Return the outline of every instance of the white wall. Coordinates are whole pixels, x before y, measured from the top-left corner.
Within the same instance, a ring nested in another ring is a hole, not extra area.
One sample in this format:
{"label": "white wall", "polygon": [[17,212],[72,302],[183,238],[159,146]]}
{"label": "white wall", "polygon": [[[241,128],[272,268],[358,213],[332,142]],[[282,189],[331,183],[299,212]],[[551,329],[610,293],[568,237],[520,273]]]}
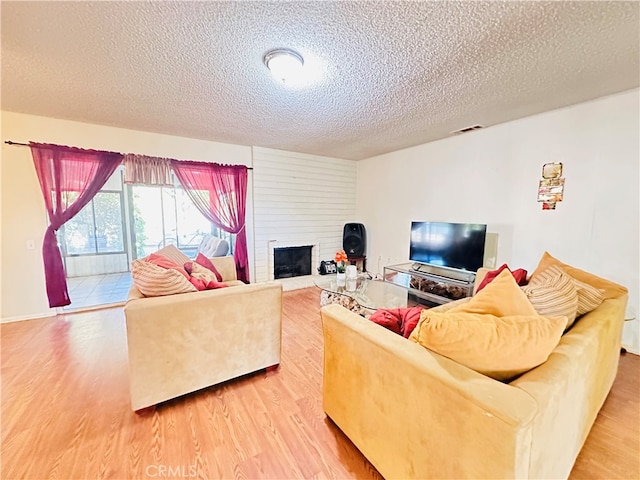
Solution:
{"label": "white wall", "polygon": [[[273,269],[269,257],[269,242],[304,245],[318,245],[320,260],[332,260],[336,251],[342,248],[342,231],[345,223],[354,221],[356,189],[356,162],[352,161],[254,147],[255,255],[256,281],[266,281],[269,277],[269,269]],[[317,265],[312,263],[312,273],[316,272]]]}
{"label": "white wall", "polygon": [[[3,145],[1,167],[1,298],[0,313],[3,321],[54,314],[47,302],[41,252],[43,235],[48,224],[48,220],[29,149],[25,147]],[[151,155],[186,160],[207,161],[229,164],[241,164],[251,166],[251,147],[241,146],[74,122],[2,111],[2,141],[9,140],[25,143],[31,141],[68,145],[85,148]],[[250,262],[253,257],[252,204],[251,192],[253,178],[250,172],[249,177],[247,208],[247,230]],[[28,240],[35,241],[35,249],[29,251],[26,246]]]}
{"label": "white wall", "polygon": [[[321,248],[320,258],[329,259],[342,244],[342,225],[352,221],[363,222],[367,229],[367,270],[381,272],[383,266],[408,260],[409,225],[412,220],[433,220],[488,223],[489,234],[497,238],[497,256],[488,258],[488,267],[504,263],[533,270],[544,249],[566,262],[621,283],[630,289],[630,313],[638,315],[639,267],[639,91],[632,91],[357,162],[263,149],[246,147],[6,112],[2,112],[2,140],[25,142],[30,140],[183,159],[252,165],[252,155],[255,169],[249,177],[248,220],[248,244],[252,281],[267,277],[266,244],[271,241],[319,240]],[[1,316],[3,321],[51,314],[46,298],[41,255],[42,237],[48,222],[28,148],[2,145],[1,171]],[[535,199],[542,163],[563,161],[566,180],[565,198],[556,211],[542,211]],[[624,343],[636,352],[640,351],[637,321],[625,323]],[[36,249],[26,250],[26,240],[35,240]]]}
{"label": "white wall", "polygon": [[[623,343],[634,352],[640,352],[638,333],[639,279],[639,219],[640,101],[638,89],[616,95],[372,158],[358,162],[357,201],[357,217],[367,226],[369,271],[381,271],[385,264],[408,261],[410,221],[417,220],[487,223],[489,233],[497,235],[497,258],[489,260],[487,267],[507,263],[514,268],[522,267],[532,271],[545,250],[565,262],[625,285],[629,290],[629,314],[637,316],[635,321],[625,323]],[[556,211],[543,211],[536,199],[542,165],[549,162],[563,162],[566,181],[564,201],[559,203]]]}

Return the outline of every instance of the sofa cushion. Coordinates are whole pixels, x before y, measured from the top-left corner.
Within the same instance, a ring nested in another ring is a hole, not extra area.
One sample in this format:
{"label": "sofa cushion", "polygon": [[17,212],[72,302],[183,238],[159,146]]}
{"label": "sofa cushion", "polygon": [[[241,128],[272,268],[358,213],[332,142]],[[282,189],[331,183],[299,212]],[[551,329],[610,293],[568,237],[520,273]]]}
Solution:
{"label": "sofa cushion", "polygon": [[422,311],[420,320],[410,338],[424,347],[492,378],[502,381],[508,381],[545,362],[558,343],[567,323],[567,317],[547,317],[536,314],[503,316],[455,311],[439,312],[428,309]]}
{"label": "sofa cushion", "polygon": [[510,271],[516,281],[518,285],[523,285],[526,283],[527,271],[521,268],[513,271],[511,271],[506,263],[497,269],[492,271],[487,272],[487,273],[478,287],[476,293],[480,291],[490,283],[505,269]]}
{"label": "sofa cushion", "polygon": [[145,260],[137,259],[132,262],[131,267],[131,272],[133,283],[140,291],[144,295],[149,297],[175,294],[193,292],[198,290],[187,280],[184,275],[174,269],[166,269]]}
{"label": "sofa cushion", "polygon": [[549,316],[566,316],[568,320],[566,328],[569,328],[573,323],[576,317],[578,309],[578,291],[574,284],[574,280],[557,266],[553,265],[548,268],[531,279],[528,285],[522,288],[530,302],[531,302],[538,314]]}
{"label": "sofa cushion", "polygon": [[199,253],[195,260],[196,263],[204,267],[210,271],[213,272],[218,282],[222,282],[223,278],[215,266],[211,261],[211,260],[201,253]]}
{"label": "sofa cushion", "polygon": [[484,314],[491,314],[499,317],[513,315],[536,315],[537,313],[525,294],[518,285],[508,269],[505,269],[497,275],[495,279],[473,297],[469,302],[461,304],[449,310],[449,312],[460,312]]}
{"label": "sofa cushion", "polygon": [[573,278],[581,282],[583,282],[597,289],[603,290],[604,299],[615,298],[619,297],[627,293],[627,288],[597,276],[564,263],[554,257],[545,251],[532,275],[531,280],[538,274],[552,265],[556,265]]}
{"label": "sofa cushion", "polygon": [[182,266],[186,262],[190,261],[191,259],[177,248],[175,245],[168,245],[154,253],[162,256],[172,261],[176,264]]}

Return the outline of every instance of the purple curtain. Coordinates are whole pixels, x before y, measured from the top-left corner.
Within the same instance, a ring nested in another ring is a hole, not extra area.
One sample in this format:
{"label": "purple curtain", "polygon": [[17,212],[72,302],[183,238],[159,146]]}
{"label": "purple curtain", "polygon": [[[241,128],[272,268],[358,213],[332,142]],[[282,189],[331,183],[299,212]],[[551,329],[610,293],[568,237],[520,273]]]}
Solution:
{"label": "purple curtain", "polygon": [[236,235],[234,254],[238,279],[249,284],[247,244],[245,224],[247,181],[247,167],[240,165],[223,165],[201,162],[172,161],[171,165],[176,176],[184,189],[201,213],[212,223],[225,231]]}
{"label": "purple curtain", "polygon": [[30,142],[31,152],[50,222],[44,236],[43,247],[43,256],[47,293],[50,307],[60,307],[70,304],[63,261],[55,233],[61,226],[72,218],[95,196],[122,161],[122,155],[118,153],[89,150],[49,144],[41,144]]}

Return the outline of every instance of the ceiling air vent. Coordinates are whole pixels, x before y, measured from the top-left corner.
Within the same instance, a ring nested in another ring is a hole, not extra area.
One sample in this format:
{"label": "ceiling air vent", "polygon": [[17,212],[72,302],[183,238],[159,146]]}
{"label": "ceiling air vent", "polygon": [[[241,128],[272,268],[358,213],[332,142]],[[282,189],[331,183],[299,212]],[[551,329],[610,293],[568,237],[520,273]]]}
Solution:
{"label": "ceiling air vent", "polygon": [[451,134],[455,135],[464,133],[469,132],[475,130],[481,129],[484,127],[480,125],[474,125],[472,126],[466,127],[461,129],[450,132]]}

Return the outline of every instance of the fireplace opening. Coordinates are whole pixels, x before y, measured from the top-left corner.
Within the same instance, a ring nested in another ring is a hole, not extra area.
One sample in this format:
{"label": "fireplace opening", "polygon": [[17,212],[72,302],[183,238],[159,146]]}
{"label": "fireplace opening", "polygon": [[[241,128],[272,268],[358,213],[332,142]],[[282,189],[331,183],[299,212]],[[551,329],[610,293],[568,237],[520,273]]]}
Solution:
{"label": "fireplace opening", "polygon": [[312,246],[308,246],[286,247],[274,249],[274,279],[285,278],[300,276],[311,275],[311,258]]}

